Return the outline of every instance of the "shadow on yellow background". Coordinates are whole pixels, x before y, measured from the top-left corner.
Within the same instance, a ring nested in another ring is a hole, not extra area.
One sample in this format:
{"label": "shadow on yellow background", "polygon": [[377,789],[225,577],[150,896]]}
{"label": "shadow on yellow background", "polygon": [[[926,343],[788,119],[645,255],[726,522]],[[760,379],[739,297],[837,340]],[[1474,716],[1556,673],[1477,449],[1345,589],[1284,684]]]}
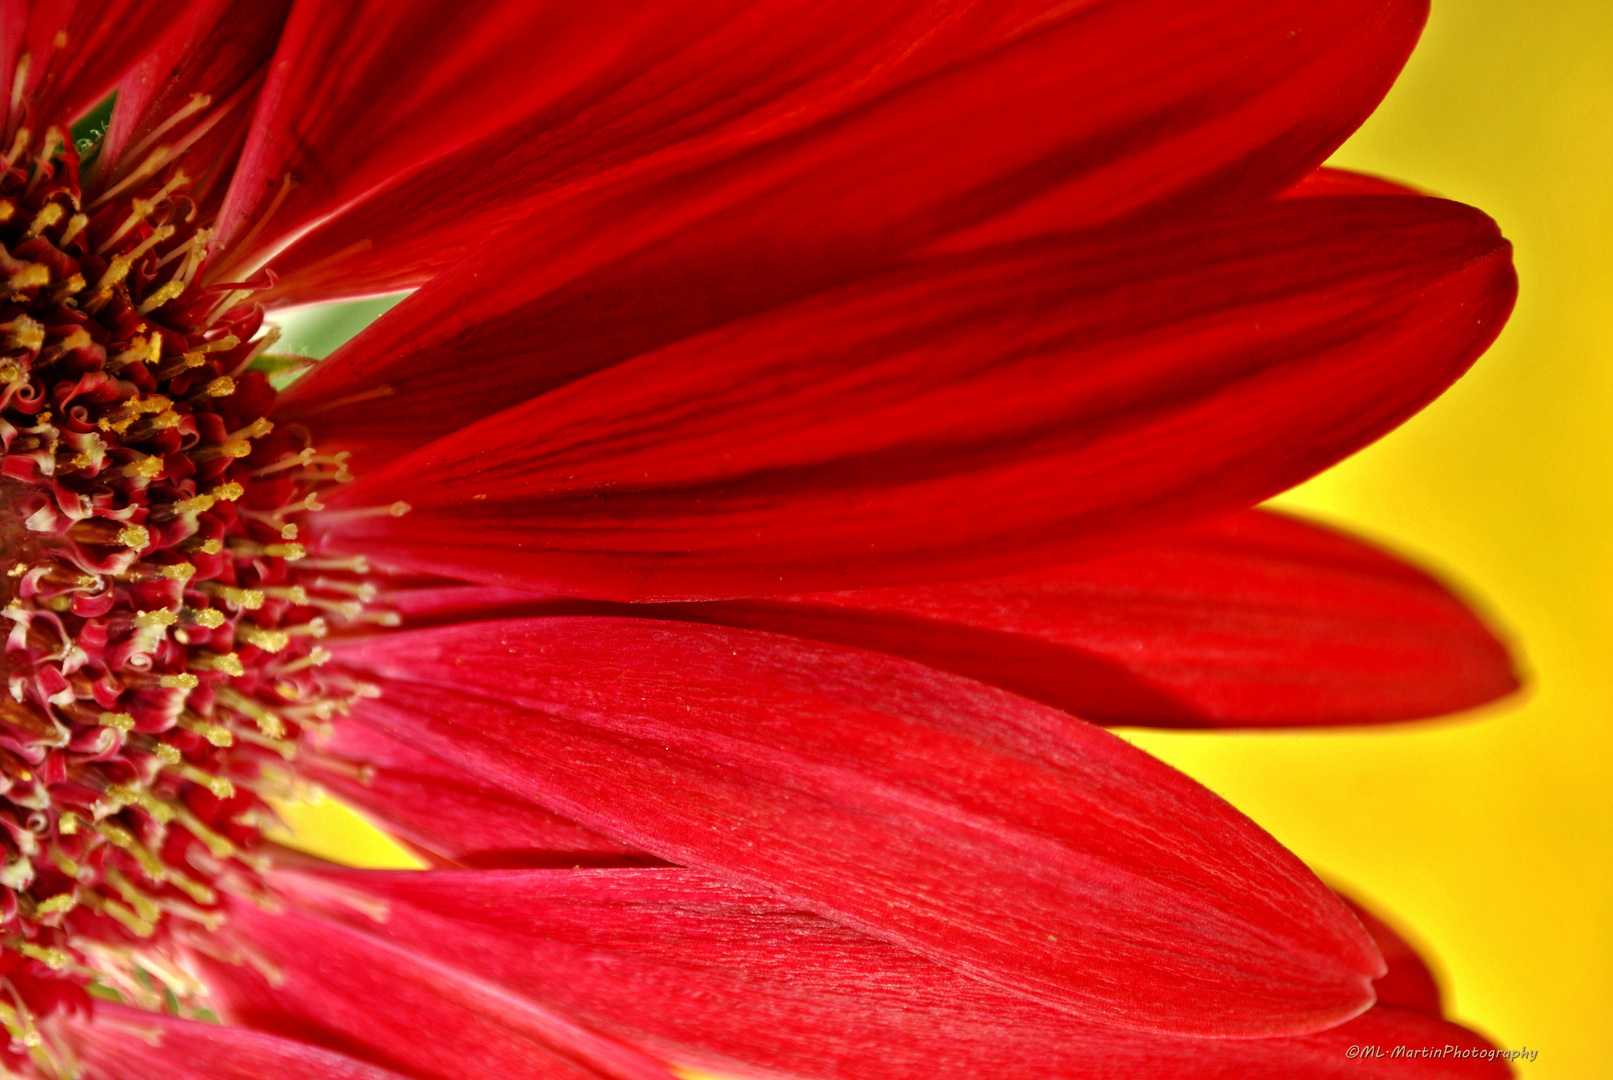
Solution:
{"label": "shadow on yellow background", "polygon": [[[1613,735],[1613,645],[1608,608],[1613,597],[1613,185],[1613,3],[1608,0],[1439,0],[1419,52],[1381,110],[1333,160],[1477,205],[1497,218],[1516,246],[1523,293],[1516,313],[1498,344],[1454,391],[1394,435],[1278,502],[1345,525],[1421,559],[1478,599],[1517,644],[1530,686],[1520,698],[1471,717],[1380,731],[1287,735],[1125,733],[1145,748],[1200,779],[1257,820],[1332,881],[1380,907],[1432,952],[1458,1017],[1507,1048],[1539,1050],[1538,1059],[1517,1067],[1530,1080],[1583,1080],[1613,1071]],[[302,845],[362,865],[414,865],[408,856],[338,805],[329,802],[285,809]]]}
{"label": "shadow on yellow background", "polygon": [[1332,163],[1387,175],[1480,207],[1495,217],[1514,244],[1522,285],[1517,311],[1497,345],[1454,390],[1390,438],[1279,500],[1279,504],[1344,524],[1425,561],[1482,603],[1517,646],[1530,684],[1520,699],[1456,720],[1376,732],[1243,736],[1128,733],[1136,742],[1209,784],[1332,880],[1385,907],[1434,953],[1457,1016],[1508,1048],[1539,1049],[1538,1060],[1517,1067],[1529,1080],[1574,1080],[1613,1075],[1613,596],[1613,38],[1613,4],[1606,0],[1439,0],[1420,48],[1386,103]]}

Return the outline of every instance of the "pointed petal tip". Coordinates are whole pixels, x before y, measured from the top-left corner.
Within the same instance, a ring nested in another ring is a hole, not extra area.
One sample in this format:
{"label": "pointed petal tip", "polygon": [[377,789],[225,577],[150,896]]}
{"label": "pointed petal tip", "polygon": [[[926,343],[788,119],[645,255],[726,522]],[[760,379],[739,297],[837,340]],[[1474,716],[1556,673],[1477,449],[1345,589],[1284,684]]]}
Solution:
{"label": "pointed petal tip", "polygon": [[[1039,705],[896,658],[729,628],[629,619],[525,619],[402,633],[341,649],[338,662],[384,687],[380,700],[361,704],[354,717],[668,862],[693,865],[779,891],[804,907],[897,942],[961,971],[1100,1022],[1198,1035],[1264,1035],[1310,1031],[1337,1024],[1369,1007],[1382,958],[1360,926],[1302,865],[1223,801],[1111,735]],[[469,730],[454,720],[475,713]]]}

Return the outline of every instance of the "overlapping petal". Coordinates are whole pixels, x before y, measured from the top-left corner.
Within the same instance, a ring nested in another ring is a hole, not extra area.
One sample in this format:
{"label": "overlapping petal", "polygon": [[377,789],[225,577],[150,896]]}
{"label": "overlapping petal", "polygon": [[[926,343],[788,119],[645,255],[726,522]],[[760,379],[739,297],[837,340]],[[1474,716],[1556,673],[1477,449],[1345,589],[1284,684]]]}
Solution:
{"label": "overlapping petal", "polygon": [[1356,923],[1294,858],[1215,796],[1121,741],[1055,710],[893,657],[728,628],[627,619],[557,617],[398,633],[341,647],[338,662],[382,687],[381,697],[355,705],[355,717],[520,795],[659,857],[749,881],[993,983],[1027,993],[1089,1018],[1199,1034],[1262,1034],[1316,1030],[1365,1009],[1380,961]]}
{"label": "overlapping petal", "polygon": [[[1035,235],[1098,223],[1209,187],[1246,196],[1276,192],[1304,173],[1371,108],[1408,52],[1424,13],[1422,3],[1145,3],[1088,4],[980,59],[939,72],[894,95],[728,161],[632,177],[497,223],[492,237],[453,217],[454,257],[479,247],[473,258],[400,308],[292,392],[289,415],[308,414],[319,434],[407,449],[487,414],[489,401],[508,404],[679,337],[890,266],[914,250],[964,229],[998,221],[995,235]],[[358,282],[340,255],[354,244],[381,246],[401,215],[421,212],[411,204],[385,207],[363,233],[338,231],[343,248],[315,252],[335,281]],[[481,397],[467,402],[462,381],[450,377],[462,355],[478,356]],[[385,384],[391,392],[358,408],[330,412],[332,403]],[[380,258],[393,273],[412,274],[410,261],[391,251]],[[395,277],[370,290],[417,283],[418,277]]]}
{"label": "overlapping petal", "polygon": [[1250,511],[1164,533],[1140,548],[1099,559],[1006,578],[690,604],[622,604],[561,599],[496,587],[407,581],[385,591],[381,602],[408,626],[566,614],[600,614],[714,623],[776,632],[890,653],[1013,691],[1100,724],[1184,727],[1254,727],[1383,723],[1450,713],[1488,703],[1519,686],[1507,648],[1461,598],[1417,566],[1340,532],[1274,512]]}
{"label": "overlapping petal", "polygon": [[1374,983],[1379,1004],[1424,1012],[1436,1016],[1444,1015],[1442,996],[1439,984],[1428,962],[1409,941],[1375,913],[1347,895],[1340,894],[1378,946],[1387,966],[1387,972]]}
{"label": "overlapping petal", "polygon": [[459,1080],[466,1076],[542,1077],[546,1080],[670,1080],[671,1074],[659,1061],[635,1047],[585,1028],[538,1001],[518,996],[460,960],[442,960],[410,946],[360,934],[340,924],[293,909],[272,916],[245,903],[232,905],[232,934],[271,966],[263,974],[248,965],[198,958],[221,1015],[231,1022],[321,1044],[424,1080]]}
{"label": "overlapping petal", "polygon": [[111,121],[93,168],[96,179],[106,188],[140,176],[168,150],[179,151],[193,181],[184,192],[208,218],[214,214],[234,171],[234,160],[244,142],[256,105],[256,99],[291,6],[291,0],[269,0],[244,6],[229,0],[209,0],[194,6],[182,21],[117,86],[118,95]]}
{"label": "overlapping petal", "polygon": [[[373,940],[426,956],[445,966],[472,967],[519,1002],[535,1002],[676,1062],[724,1076],[844,1080],[963,1080],[975,1077],[1212,1080],[1506,1077],[1506,1066],[1481,1058],[1356,1060],[1345,1054],[1350,1044],[1489,1048],[1481,1038],[1436,1018],[1381,1006],[1342,1026],[1308,1037],[1247,1040],[1192,1039],[1095,1025],[981,985],[895,947],[750,891],[684,869],[400,874],[352,872],[281,875],[277,880],[308,912],[292,918],[252,915],[251,932],[272,959],[299,949],[302,927],[317,925],[322,940],[335,924],[360,941]],[[299,1007],[283,992],[273,999],[288,1018]]]}
{"label": "overlapping petal", "polygon": [[[946,12],[886,10],[887,30],[828,6],[809,13],[792,4],[766,4],[770,24],[789,31],[733,49],[757,21],[726,27],[724,39],[692,41],[648,72],[662,95],[621,116],[651,79],[633,81],[578,115],[589,124],[583,139],[548,116],[495,136],[374,197],[286,254],[287,296],[313,288],[357,292],[409,287],[474,250],[481,230],[506,224],[524,211],[550,222],[589,218],[592,233],[642,222],[646,204],[671,223],[693,211],[728,241],[749,228],[753,258],[769,243],[824,260],[823,244],[866,249],[997,218],[996,237],[1044,231],[1052,223],[1090,222],[1194,188],[1197,198],[1272,193],[1320,161],[1375,105],[1408,55],[1427,11],[1422,3],[1222,2],[1189,6],[1146,0],[1140,3],[977,4]],[[799,54],[779,55],[780,43],[814,42],[813,63],[836,63],[834,82],[799,69]],[[711,172],[707,162],[804,128],[802,136]],[[571,204],[613,170],[632,177],[598,203]],[[677,169],[701,168],[700,183],[674,173],[639,174],[669,158]],[[824,230],[810,236],[793,210],[811,204]],[[486,184],[466,184],[465,176],[492,163],[498,176]],[[875,28],[884,57],[856,47]],[[666,114],[677,119],[655,130],[650,123]],[[622,159],[636,149],[650,161]],[[358,242],[371,250],[344,256]]]}
{"label": "overlapping petal", "polygon": [[1341,533],[1279,515],[1253,511],[1182,530],[1143,548],[1099,560],[1009,578],[664,607],[673,617],[741,626],[884,651],[1012,690],[1102,724],[1227,727],[1381,723],[1445,714],[1487,703],[1519,686],[1505,646],[1464,604],[1429,574]]}
{"label": "overlapping petal", "polygon": [[[1439,989],[1415,949],[1365,910],[1356,917],[1267,835],[1201,787],[1081,720],[1215,725],[1382,721],[1465,707],[1515,687],[1503,646],[1446,589],[1351,541],[1264,514],[1182,527],[1256,502],[1375,438],[1429,401],[1493,339],[1514,295],[1506,245],[1481,214],[1316,165],[1371,110],[1403,63],[1427,10],[1421,0],[1147,0],[763,3],[270,3],[0,2],[0,80],[25,107],[8,124],[64,122],[118,83],[119,109],[84,192],[128,191],[169,165],[160,143],[185,135],[198,168],[130,215],[219,221],[203,283],[242,276],[283,254],[271,303],[407,286],[454,269],[294,389],[273,433],[298,420],[365,474],[301,535],[319,556],[366,555],[392,573],[406,632],[336,641],[330,685],[352,690],[356,714],[329,727],[299,769],[351,800],[437,865],[605,868],[377,876],[316,869],[281,853],[277,912],[231,895],[227,928],[193,956],[238,1032],[107,1006],[93,1025],[69,1010],[44,1017],[92,1077],[295,1075],[340,1080],[508,1075],[658,1080],[675,1060],[754,1077],[1362,1076],[1348,1043],[1483,1042],[1439,1020]],[[1505,1067],[1473,1057],[1373,1064],[1393,1077],[1505,1075]],[[185,254],[178,249],[105,272],[111,288]],[[255,425],[221,435],[226,456],[267,434]],[[319,626],[256,627],[255,649]]]}
{"label": "overlapping petal", "polygon": [[[583,5],[513,0],[468,5],[431,0],[403,4],[378,1],[331,5],[306,0],[293,6],[219,222],[218,244],[237,249],[215,274],[255,266],[284,243],[384,183],[535,113],[568,116],[587,111],[591,98],[607,92],[688,32],[679,30],[680,18],[696,23],[694,35],[731,12],[732,5],[679,8],[656,4]],[[429,207],[411,207],[411,212],[435,214]]]}
{"label": "overlapping petal", "polygon": [[637,855],[636,849],[566,819],[364,725],[341,721],[299,765],[300,774],[319,784],[385,827],[389,833],[435,863],[464,866],[573,866],[656,861]]}
{"label": "overlapping petal", "polygon": [[[87,110],[115,86],[124,73],[139,63],[148,52],[164,48],[172,38],[182,33],[192,10],[206,4],[209,0],[8,0],[0,9],[0,83],[9,95],[19,91],[28,108],[27,120],[38,134],[46,124],[65,122]],[[7,132],[25,122],[24,115],[9,115]],[[25,56],[29,59],[20,80],[16,76]]]}
{"label": "overlapping petal", "polygon": [[[339,508],[414,506],[402,522],[384,513],[324,514],[318,523],[326,550],[364,554],[381,564],[489,583],[619,600],[706,599],[1000,575],[1030,566],[1067,564],[1152,530],[1240,508],[1301,480],[1387,431],[1439,394],[1490,342],[1511,306],[1515,285],[1506,244],[1482,215],[1440,199],[1293,199],[1255,213],[1035,243],[934,260],[702,335],[592,375],[447,437],[344,489],[332,501]],[[456,411],[455,397],[419,404],[422,425]],[[474,380],[460,394],[483,401]]]}

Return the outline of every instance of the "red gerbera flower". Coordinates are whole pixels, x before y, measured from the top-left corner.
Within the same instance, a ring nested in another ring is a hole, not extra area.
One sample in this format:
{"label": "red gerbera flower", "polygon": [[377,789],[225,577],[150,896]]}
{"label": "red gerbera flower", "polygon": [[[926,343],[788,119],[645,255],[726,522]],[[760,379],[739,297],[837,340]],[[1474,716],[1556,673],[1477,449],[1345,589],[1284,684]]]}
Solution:
{"label": "red gerbera flower", "polygon": [[[1507,244],[1476,210],[1317,166],[1381,98],[1425,17],[1419,0],[601,4],[79,0],[5,8],[0,63],[11,93],[3,141],[0,534],[6,557],[0,975],[10,1068],[95,1076],[667,1076],[668,1061],[770,1077],[1476,1075],[1505,1070],[1479,1038],[1443,1022],[1417,958],[1371,919],[1371,932],[1295,859],[1226,803],[1088,722],[1219,726],[1382,722],[1470,707],[1515,686],[1505,651],[1460,602],[1424,574],[1336,533],[1246,508],[1375,439],[1444,390],[1496,336],[1515,292]],[[335,788],[445,869],[386,875],[319,866],[259,842],[264,799],[303,777]],[[280,305],[420,288],[327,362],[274,355],[264,313]],[[1348,1045],[1459,1047],[1444,1059],[1347,1060]],[[110,127],[78,146],[67,126],[115,88]],[[154,1008],[90,1004],[92,983]],[[182,1019],[210,1007],[238,1028]]]}

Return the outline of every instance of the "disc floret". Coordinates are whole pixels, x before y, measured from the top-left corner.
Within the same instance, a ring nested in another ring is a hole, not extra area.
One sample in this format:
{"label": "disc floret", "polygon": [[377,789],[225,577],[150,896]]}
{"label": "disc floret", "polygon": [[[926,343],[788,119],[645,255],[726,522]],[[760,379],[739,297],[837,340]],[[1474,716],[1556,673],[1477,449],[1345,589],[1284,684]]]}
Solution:
{"label": "disc floret", "polygon": [[194,988],[162,956],[165,943],[218,923],[222,892],[257,893],[260,864],[253,851],[271,792],[286,780],[299,735],[342,708],[356,688],[332,685],[321,673],[328,622],[363,619],[350,574],[311,566],[298,539],[300,517],[319,506],[319,490],[347,478],[342,459],[318,455],[299,428],[278,428],[268,416],[276,393],[256,361],[274,339],[251,297],[269,281],[202,284],[210,238],[184,172],[176,168],[111,184],[94,199],[81,191],[77,152],[52,127],[40,141],[20,130],[0,164],[0,561],[0,678],[0,976],[15,992],[0,1014],[16,1045],[35,1038],[25,1002],[51,999],[59,982],[101,981],[138,997],[155,974],[181,999]]}

